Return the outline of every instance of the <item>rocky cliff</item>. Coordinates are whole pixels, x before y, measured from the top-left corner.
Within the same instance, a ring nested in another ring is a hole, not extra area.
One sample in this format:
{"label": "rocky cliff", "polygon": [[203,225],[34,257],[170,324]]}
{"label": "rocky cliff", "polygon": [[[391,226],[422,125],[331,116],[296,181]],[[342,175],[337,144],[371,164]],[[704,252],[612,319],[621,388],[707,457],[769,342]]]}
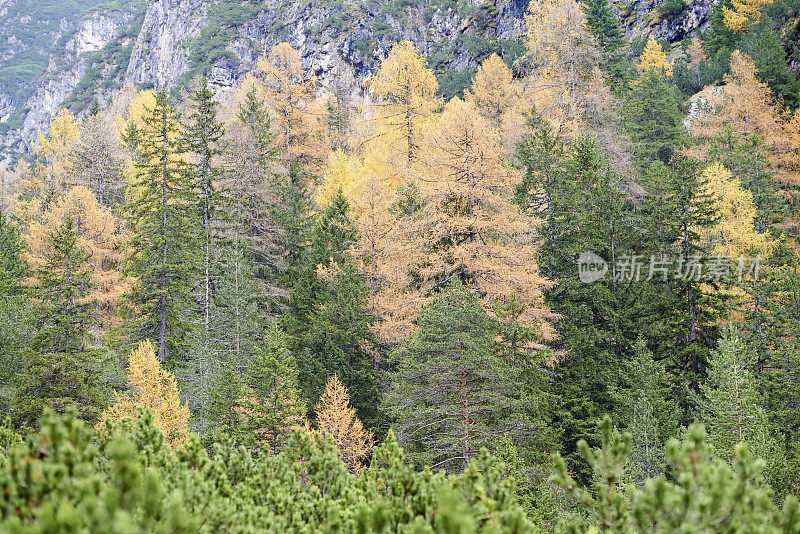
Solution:
{"label": "rocky cliff", "polygon": [[[98,99],[102,105],[124,83],[157,88],[180,85],[203,71],[215,87],[224,92],[253,67],[256,60],[278,42],[287,41],[300,50],[305,66],[325,82],[332,70],[343,66],[362,79],[370,76],[395,41],[410,38],[425,54],[438,76],[443,93],[454,94],[462,90],[480,59],[494,51],[511,58],[523,52],[517,38],[523,28],[528,0],[145,0],[117,0],[98,5],[96,0],[80,0],[93,6],[81,16],[60,21],[51,38],[46,69],[31,80],[31,91],[22,101],[0,77],[0,135],[7,131],[0,139],[0,159],[8,163],[12,155],[30,151],[38,130],[43,129],[57,109],[65,106],[79,114]],[[673,42],[703,29],[715,0],[635,0],[613,3],[628,37],[632,40],[651,36]],[[30,0],[0,0],[0,15],[16,8]],[[17,38],[15,32],[0,25],[0,37],[11,43]]]}

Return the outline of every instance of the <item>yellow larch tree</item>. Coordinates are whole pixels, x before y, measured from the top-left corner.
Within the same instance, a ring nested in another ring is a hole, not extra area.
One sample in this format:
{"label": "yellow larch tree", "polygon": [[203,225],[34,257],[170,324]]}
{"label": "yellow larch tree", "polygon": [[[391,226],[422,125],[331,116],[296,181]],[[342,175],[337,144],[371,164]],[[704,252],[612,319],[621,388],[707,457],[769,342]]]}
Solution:
{"label": "yellow larch tree", "polygon": [[720,162],[713,162],[705,170],[703,174],[709,192],[714,200],[720,220],[712,227],[702,229],[701,237],[712,246],[715,254],[732,258],[746,255],[759,254],[763,259],[769,251],[769,243],[765,234],[760,233],[755,229],[756,209],[751,192],[743,188],[740,182]]}
{"label": "yellow larch tree", "polygon": [[167,442],[173,447],[183,446],[187,441],[189,436],[188,422],[190,414],[187,406],[180,401],[178,388],[174,374],[162,368],[157,360],[154,348],[150,341],[144,341],[130,354],[128,367],[130,392],[124,394],[116,393],[112,403],[104,413],[98,426],[98,430],[105,431],[105,421],[118,422],[125,419],[138,417],[138,408],[148,408],[153,414],[155,423],[163,432]]}
{"label": "yellow larch tree", "polygon": [[35,171],[41,181],[48,189],[60,192],[68,187],[69,179],[67,171],[69,163],[69,157],[79,140],[79,124],[76,118],[69,110],[61,109],[51,121],[46,135],[40,132],[38,138],[38,146],[35,153],[36,160]]}
{"label": "yellow larch tree", "polygon": [[535,222],[521,213],[511,200],[511,190],[519,179],[514,170],[503,163],[499,135],[471,104],[456,98],[450,101],[425,138],[415,209],[398,212],[383,255],[372,259],[385,265],[382,269],[383,282],[379,292],[379,328],[384,338],[390,341],[402,340],[413,332],[413,322],[419,309],[432,298],[433,293],[452,279],[462,279],[478,293],[487,309],[517,296],[525,308],[519,318],[520,323],[538,328],[544,337],[552,336],[551,315],[543,305],[542,292],[550,283],[539,273],[536,261]]}
{"label": "yellow larch tree", "polygon": [[425,65],[424,59],[409,40],[404,40],[394,46],[370,83],[370,87],[378,99],[377,106],[378,123],[376,137],[380,145],[389,148],[393,157],[397,155],[397,163],[411,164],[417,155],[424,125],[430,118],[438,102],[436,95],[438,84],[434,75]]}
{"label": "yellow larch tree", "polygon": [[[689,122],[690,129],[693,135],[702,138],[711,139],[723,132],[726,128],[730,128],[745,139],[757,134],[767,148],[767,156],[774,167],[776,181],[795,185],[800,184],[800,170],[797,163],[797,156],[792,139],[791,122],[774,103],[773,95],[767,84],[758,80],[754,62],[746,55],[737,50],[730,56],[731,72],[725,75],[725,85],[719,88],[711,87],[703,92],[703,102],[695,105],[697,112]],[[696,151],[696,156],[703,157],[704,151]]]}
{"label": "yellow larch tree", "polygon": [[311,176],[319,176],[328,144],[325,138],[324,113],[312,95],[317,81],[306,74],[302,66],[300,54],[289,44],[284,42],[274,46],[266,58],[260,58],[257,64],[257,75],[263,85],[264,97],[274,115],[274,125],[284,150],[283,159],[287,172],[296,163]]}
{"label": "yellow larch tree", "polygon": [[583,11],[575,0],[544,0],[530,6],[530,13],[526,16],[527,32],[526,36],[527,54],[520,59],[520,64],[529,74],[526,80],[526,91],[532,99],[536,109],[555,129],[568,138],[574,137],[582,128],[588,97],[600,71],[596,68],[600,63],[600,53],[593,38],[587,29]]}
{"label": "yellow larch tree", "polygon": [[662,46],[654,39],[650,37],[642,53],[637,69],[641,73],[645,73],[650,69],[654,69],[658,72],[668,77],[672,75],[671,65],[667,58]]}
{"label": "yellow larch tree", "polygon": [[326,207],[334,196],[340,191],[347,197],[351,199],[362,169],[357,158],[346,153],[340,149],[336,149],[329,154],[323,177],[323,181],[318,188],[315,197],[315,201],[318,206],[322,208]]}
{"label": "yellow larch tree", "polygon": [[73,219],[78,236],[78,245],[90,254],[89,262],[93,286],[89,296],[97,301],[97,309],[94,315],[99,319],[111,319],[120,297],[130,289],[131,280],[121,274],[121,263],[124,258],[124,245],[126,238],[123,224],[110,210],[101,206],[93,193],[83,186],[74,186],[66,193],[49,204],[45,212],[35,220],[28,221],[28,232],[24,235],[28,246],[27,258],[31,265],[38,266],[44,265],[48,251],[47,236],[60,227],[67,216]]}
{"label": "yellow larch tree", "polygon": [[348,390],[335,374],[329,380],[315,410],[318,429],[331,434],[335,443],[339,449],[346,464],[353,471],[359,470],[364,459],[368,457],[372,450],[374,443],[373,433],[365,429],[356,415],[356,410],[350,406]]}
{"label": "yellow larch tree", "polygon": [[732,0],[731,7],[723,6],[723,18],[725,26],[732,31],[736,33],[742,34],[746,33],[759,22],[761,15],[761,9],[765,6],[772,4],[775,0]]}

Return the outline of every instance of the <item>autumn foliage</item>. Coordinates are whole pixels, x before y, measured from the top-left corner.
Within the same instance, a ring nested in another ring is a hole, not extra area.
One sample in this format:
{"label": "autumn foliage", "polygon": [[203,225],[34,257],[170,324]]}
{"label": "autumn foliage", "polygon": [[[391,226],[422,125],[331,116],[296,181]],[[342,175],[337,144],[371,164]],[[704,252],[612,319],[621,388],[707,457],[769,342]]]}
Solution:
{"label": "autumn foliage", "polygon": [[356,410],[350,406],[347,389],[335,374],[328,382],[327,386],[316,407],[317,426],[319,430],[330,434],[339,449],[346,464],[352,470],[358,470],[363,465],[363,461],[371,454],[374,442],[373,433],[364,429],[362,424],[356,415]]}
{"label": "autumn foliage", "polygon": [[178,389],[174,374],[162,368],[157,360],[152,342],[146,341],[139,344],[138,348],[130,353],[128,366],[129,378],[128,383],[130,392],[122,394],[116,393],[111,404],[101,417],[102,422],[97,426],[101,430],[105,428],[105,421],[118,422],[125,419],[138,417],[140,407],[148,409],[153,413],[155,424],[162,430],[168,443],[173,447],[184,445],[188,438],[189,408],[181,403]]}

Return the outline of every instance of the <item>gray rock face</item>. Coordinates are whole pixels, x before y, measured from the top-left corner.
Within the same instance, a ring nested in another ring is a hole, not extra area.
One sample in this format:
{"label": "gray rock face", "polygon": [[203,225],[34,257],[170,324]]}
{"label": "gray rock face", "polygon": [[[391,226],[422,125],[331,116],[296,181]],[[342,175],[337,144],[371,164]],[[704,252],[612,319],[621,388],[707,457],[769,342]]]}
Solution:
{"label": "gray rock face", "polygon": [[629,39],[646,38],[652,37],[674,43],[688,36],[694,36],[706,28],[711,12],[719,0],[635,0],[628,2],[615,1],[614,6],[619,15],[625,34]]}
{"label": "gray rock face", "polygon": [[[457,71],[476,67],[475,52],[468,49],[470,43],[516,38],[524,26],[523,16],[529,0],[499,0],[487,2],[468,0],[444,2],[434,8],[427,2],[407,2],[400,10],[387,8],[392,2],[296,0],[264,0],[248,19],[219,29],[230,29],[223,56],[206,71],[211,83],[224,91],[254,66],[256,58],[267,53],[276,44],[285,40],[300,51],[305,66],[323,81],[340,61],[349,64],[361,78],[368,76],[397,40],[409,39],[429,57],[446,50],[447,59],[440,67]],[[159,88],[169,85],[194,67],[189,58],[190,49],[197,48],[203,25],[213,24],[208,15],[212,6],[208,0],[152,0],[148,7],[141,33],[131,58],[126,80]],[[210,32],[209,38],[218,33]]]}
{"label": "gray rock face", "polygon": [[164,87],[177,78],[187,70],[187,60],[189,41],[198,37],[205,23],[205,14],[209,6],[208,2],[201,0],[155,0],[150,2],[144,17],[142,27],[134,47],[125,77],[125,81],[137,84],[152,84],[157,88]]}
{"label": "gray rock face", "polygon": [[33,94],[23,103],[15,102],[12,96],[0,93],[0,122],[7,120],[20,106],[27,111],[19,129],[10,131],[0,137],[0,167],[9,165],[14,155],[28,153],[32,150],[39,131],[44,131],[54,115],[62,106],[66,98],[70,96],[86,73],[88,60],[94,52],[99,51],[116,37],[120,28],[129,22],[133,14],[123,10],[92,10],[85,14],[77,23],[61,22],[64,43],[58,50],[58,56],[51,54],[48,66]]}

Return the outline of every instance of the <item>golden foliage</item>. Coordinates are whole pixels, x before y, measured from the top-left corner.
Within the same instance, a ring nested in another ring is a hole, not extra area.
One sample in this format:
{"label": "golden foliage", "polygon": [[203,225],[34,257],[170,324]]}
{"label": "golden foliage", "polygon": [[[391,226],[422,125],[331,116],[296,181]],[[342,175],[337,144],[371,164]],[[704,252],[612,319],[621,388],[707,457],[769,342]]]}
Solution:
{"label": "golden foliage", "polygon": [[144,341],[129,355],[129,393],[123,394],[116,393],[112,403],[102,416],[97,428],[102,432],[105,428],[105,421],[118,422],[125,419],[138,417],[138,408],[147,408],[153,413],[155,423],[163,432],[167,441],[172,447],[183,446],[189,438],[188,422],[190,413],[188,407],[180,402],[179,394],[174,374],[166,370],[162,369],[156,357],[154,348],[150,341]]}
{"label": "golden foliage", "polygon": [[98,311],[102,316],[113,311],[119,298],[130,289],[131,280],[122,275],[120,265],[124,257],[124,244],[126,237],[121,221],[108,209],[101,207],[93,193],[83,186],[76,186],[50,203],[43,214],[37,214],[36,218],[27,220],[27,232],[24,237],[28,246],[27,260],[34,268],[44,266],[49,249],[48,235],[59,228],[67,215],[73,219],[78,236],[78,246],[90,253],[89,264],[93,286],[88,297],[97,300]]}
{"label": "golden foliage", "polygon": [[754,224],[756,217],[756,209],[751,192],[743,188],[738,179],[732,177],[732,173],[720,163],[716,162],[709,165],[704,172],[704,177],[707,182],[709,191],[715,200],[716,208],[721,218],[714,227],[702,229],[701,235],[705,241],[713,245],[714,254],[734,258],[744,255],[759,254],[763,259],[770,250],[766,235],[756,231]]}
{"label": "golden foliage", "polygon": [[377,138],[381,144],[398,163],[410,164],[416,157],[424,125],[431,115],[438,102],[436,95],[438,84],[433,73],[425,67],[425,61],[410,41],[404,40],[394,46],[372,81],[370,86],[378,98],[378,125]]}
{"label": "golden foliage", "polygon": [[761,15],[761,8],[768,5],[772,4],[775,0],[732,0],[730,8],[723,6],[723,14],[725,26],[735,33],[746,33],[759,22]]}
{"label": "golden foliage", "polygon": [[357,182],[360,171],[360,166],[358,161],[341,150],[337,149],[330,153],[323,177],[323,182],[317,190],[315,197],[316,204],[322,208],[326,207],[332,198],[340,191],[347,197],[351,197]]}
{"label": "golden foliage", "polygon": [[40,132],[38,138],[38,147],[35,153],[36,159],[36,172],[47,185],[58,190],[62,190],[67,180],[67,170],[70,154],[77,144],[79,139],[78,121],[72,113],[65,109],[60,109],[50,124],[46,136]]}
{"label": "golden foliage", "polygon": [[572,138],[582,129],[585,119],[587,101],[594,79],[600,71],[596,69],[600,61],[600,54],[593,38],[587,29],[583,11],[575,0],[545,0],[529,5],[530,12],[526,17],[527,30],[526,41],[529,53],[520,61],[531,72],[526,81],[536,109],[554,128],[567,138]]}
{"label": "golden foliage", "polygon": [[374,443],[373,432],[364,429],[362,424],[356,415],[356,410],[349,405],[349,393],[338,377],[334,375],[328,382],[325,390],[316,407],[316,414],[318,430],[330,433],[340,451],[345,462],[351,470],[356,471],[360,468],[364,459],[368,457],[372,450]]}
{"label": "golden foliage", "polygon": [[322,111],[312,95],[317,81],[312,77],[308,77],[302,67],[300,53],[285,42],[274,45],[267,58],[258,59],[256,76],[260,80],[264,98],[273,114],[273,122],[284,150],[284,162],[287,171],[296,161],[305,171],[314,176],[319,176],[328,144],[325,138],[325,130]]}
{"label": "golden foliage", "polygon": [[[800,170],[797,156],[800,148],[793,139],[792,123],[773,102],[773,95],[768,85],[758,80],[754,63],[749,57],[737,50],[731,56],[731,72],[725,76],[725,84],[722,88],[711,87],[706,90],[699,102],[695,102],[696,114],[689,122],[692,133],[701,138],[712,138],[730,127],[744,138],[756,135],[763,141],[768,150],[768,157],[774,168],[777,181],[792,184],[800,184]],[[700,151],[700,158],[705,155]]]}
{"label": "golden foliage", "polygon": [[645,73],[650,69],[654,69],[663,75],[668,76],[672,76],[671,65],[668,60],[662,46],[654,39],[650,38],[645,47],[641,56],[637,69],[641,73]]}
{"label": "golden foliage", "polygon": [[385,199],[373,200],[375,215],[370,214],[373,225],[362,234],[359,252],[364,260],[375,291],[375,311],[380,318],[379,329],[383,338],[390,342],[409,337],[419,309],[429,300],[437,288],[454,278],[465,279],[482,297],[483,304],[489,309],[498,301],[504,301],[516,295],[525,299],[526,310],[520,317],[520,323],[538,327],[546,337],[553,333],[548,321],[550,315],[542,305],[542,291],[549,283],[539,274],[536,262],[535,221],[521,214],[509,197],[518,177],[515,170],[503,164],[499,135],[473,105],[456,98],[449,102],[425,139],[417,178],[407,196],[395,195],[393,214]]}

